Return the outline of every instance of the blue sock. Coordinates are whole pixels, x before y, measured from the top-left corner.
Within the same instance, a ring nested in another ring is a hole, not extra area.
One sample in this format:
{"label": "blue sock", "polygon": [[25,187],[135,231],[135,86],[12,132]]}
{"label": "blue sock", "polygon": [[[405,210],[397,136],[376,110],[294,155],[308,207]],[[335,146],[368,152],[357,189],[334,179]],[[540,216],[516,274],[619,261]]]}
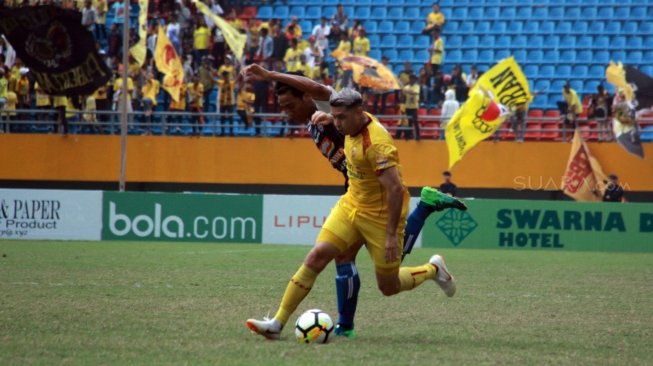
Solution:
{"label": "blue sock", "polygon": [[357,304],[358,295],[360,287],[360,278],[354,262],[335,265],[337,273],[336,278],[336,283],[338,307],[338,325],[346,329],[353,329],[354,325],[354,320]]}
{"label": "blue sock", "polygon": [[426,220],[429,216],[434,211],[433,207],[419,202],[416,208],[412,211],[407,220],[407,224],[405,229],[404,242],[404,252],[402,258],[406,255],[410,253],[424,225]]}

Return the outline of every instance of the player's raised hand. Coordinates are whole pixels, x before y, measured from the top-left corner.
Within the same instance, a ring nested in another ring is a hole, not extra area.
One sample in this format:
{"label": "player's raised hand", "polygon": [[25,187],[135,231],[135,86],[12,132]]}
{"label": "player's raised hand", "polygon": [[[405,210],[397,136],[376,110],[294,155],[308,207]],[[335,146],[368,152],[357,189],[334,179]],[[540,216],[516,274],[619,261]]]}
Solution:
{"label": "player's raised hand", "polygon": [[385,258],[387,263],[395,262],[399,257],[399,251],[398,240],[397,235],[389,235],[386,237],[385,248]]}
{"label": "player's raised hand", "polygon": [[311,123],[315,125],[315,124],[319,124],[326,125],[331,124],[335,121],[334,120],[332,115],[321,111],[316,111],[313,115],[311,119]]}
{"label": "player's raised hand", "polygon": [[249,83],[253,81],[268,80],[270,71],[257,64],[252,64],[242,69],[240,74],[245,81],[245,82]]}

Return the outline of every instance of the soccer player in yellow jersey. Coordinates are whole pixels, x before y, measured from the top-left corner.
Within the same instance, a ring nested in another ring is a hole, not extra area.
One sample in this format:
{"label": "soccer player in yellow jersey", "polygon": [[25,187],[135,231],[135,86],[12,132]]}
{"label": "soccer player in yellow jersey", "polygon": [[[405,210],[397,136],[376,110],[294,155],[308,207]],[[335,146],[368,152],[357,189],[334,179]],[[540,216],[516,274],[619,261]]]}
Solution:
{"label": "soccer player in yellow jersey", "polygon": [[415,288],[427,280],[434,280],[450,298],[455,294],[456,288],[454,279],[448,271],[442,256],[434,254],[426,265],[415,267],[401,267],[402,242],[408,209],[409,194],[403,182],[398,152],[390,135],[376,118],[362,109],[363,97],[353,89],[344,89],[340,92],[332,94],[329,101],[332,113],[317,112],[312,116],[313,123],[328,125],[332,124],[345,136],[344,149],[349,180],[349,188],[332,209],[318,236],[316,243],[305,259],[303,264],[291,279],[285,291],[279,308],[274,318],[261,320],[249,319],[246,323],[250,330],[269,339],[279,339],[281,330],[297,307],[310,291],[319,273],[337,256],[364,241],[374,264],[378,286],[384,295],[389,296]]}

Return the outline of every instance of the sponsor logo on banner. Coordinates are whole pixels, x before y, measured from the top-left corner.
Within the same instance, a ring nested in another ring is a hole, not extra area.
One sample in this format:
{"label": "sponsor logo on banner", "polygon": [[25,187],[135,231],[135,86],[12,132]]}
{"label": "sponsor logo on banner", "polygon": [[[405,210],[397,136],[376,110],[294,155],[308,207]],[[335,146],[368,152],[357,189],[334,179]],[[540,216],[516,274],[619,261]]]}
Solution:
{"label": "sponsor logo on banner", "polygon": [[441,214],[435,213],[428,220],[424,229],[427,246],[475,248],[571,250],[622,251],[653,251],[653,212],[650,205],[630,203],[621,204],[558,202],[487,200],[468,201],[468,211],[462,212],[449,210]]}
{"label": "sponsor logo on banner", "polygon": [[[265,195],[263,202],[263,244],[272,244],[313,245],[332,208],[340,197],[334,196],[276,195]],[[417,203],[419,199],[411,199],[411,210]],[[417,238],[416,247],[421,247],[421,236]]]}
{"label": "sponsor logo on banner", "polygon": [[46,190],[0,190],[0,238],[11,239],[41,239],[64,240],[99,240],[101,228],[101,213],[102,193],[98,191],[68,191]]}
{"label": "sponsor logo on banner", "polygon": [[255,195],[177,194],[129,193],[105,192],[104,199],[102,238],[112,240],[196,241],[217,242],[261,243],[262,226],[262,197]]}

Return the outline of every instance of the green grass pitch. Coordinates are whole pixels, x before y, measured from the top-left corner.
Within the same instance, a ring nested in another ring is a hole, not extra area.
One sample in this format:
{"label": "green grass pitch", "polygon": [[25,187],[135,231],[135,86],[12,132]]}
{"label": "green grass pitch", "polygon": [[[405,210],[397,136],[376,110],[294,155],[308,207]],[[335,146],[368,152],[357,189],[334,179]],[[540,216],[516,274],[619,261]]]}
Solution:
{"label": "green grass pitch", "polygon": [[[96,365],[170,364],[243,365],[266,364],[328,365],[557,364],[579,365],[614,364],[649,364],[653,358],[653,255],[533,251],[441,250],[458,282],[458,295],[447,299],[434,283],[427,283],[412,292],[385,299],[376,288],[368,253],[360,253],[358,259],[362,282],[357,319],[357,339],[338,339],[327,345],[297,345],[291,323],[278,343],[251,334],[244,323],[247,318],[274,314],[286,283],[310,248],[291,246],[109,242],[98,243],[78,242],[0,241],[0,365],[49,364]],[[329,266],[318,280],[313,290],[292,319],[308,308],[320,308],[337,318],[333,265]],[[408,265],[422,264],[434,251],[418,248],[405,260]]]}

